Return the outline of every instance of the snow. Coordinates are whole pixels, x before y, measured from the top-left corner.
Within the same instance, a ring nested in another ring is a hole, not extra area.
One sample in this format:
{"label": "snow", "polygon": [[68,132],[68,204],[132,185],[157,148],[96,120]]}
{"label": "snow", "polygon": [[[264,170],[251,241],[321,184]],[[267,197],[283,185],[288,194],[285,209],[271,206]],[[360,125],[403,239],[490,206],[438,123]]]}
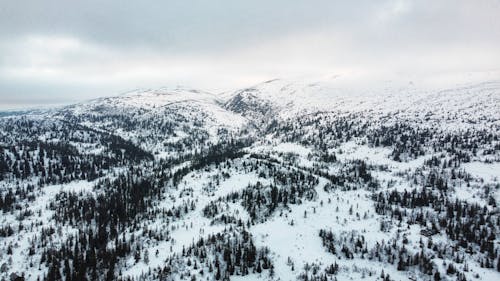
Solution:
{"label": "snow", "polygon": [[[0,242],[4,245],[13,245],[12,263],[10,265],[11,272],[26,272],[29,279],[34,280],[38,277],[43,275],[46,269],[42,266],[40,270],[35,267],[30,267],[30,261],[35,261],[39,258],[39,254],[33,256],[29,259],[26,258],[28,252],[31,245],[31,241],[36,237],[40,235],[38,228],[30,228],[29,225],[36,225],[40,224],[46,227],[56,224],[53,221],[53,212],[47,208],[49,203],[53,200],[58,193],[62,191],[71,192],[91,192],[94,183],[86,181],[75,181],[67,184],[53,185],[44,187],[39,190],[39,194],[35,198],[34,202],[27,202],[26,209],[32,212],[31,216],[24,218],[22,224],[26,227],[14,236],[4,238],[0,238]],[[1,218],[2,225],[10,224],[14,226],[20,223],[13,214],[3,214]],[[61,231],[60,241],[53,241],[54,244],[64,241],[65,237],[76,231],[70,227],[65,226]]]}
{"label": "snow", "polygon": [[[249,129],[249,135],[256,134],[251,128],[250,120],[225,108],[223,104],[239,93],[246,99],[255,98],[272,105],[278,118],[292,120],[306,114],[326,111],[338,114],[360,113],[367,119],[379,120],[382,125],[385,116],[393,116],[392,120],[408,120],[422,126],[437,127],[447,130],[485,129],[497,134],[500,123],[500,81],[492,81],[451,86],[447,85],[436,87],[414,81],[387,81],[378,84],[360,83],[342,75],[315,80],[290,81],[281,79],[265,82],[246,89],[220,95],[181,87],[133,91],[117,97],[99,99],[66,108],[76,115],[99,115],[101,110],[118,114],[131,113],[139,120],[159,120],[179,125],[172,134],[164,135],[146,127],[130,131],[124,128],[116,128],[111,121],[80,123],[98,130],[110,131],[136,143],[146,150],[154,153],[156,160],[194,151],[173,151],[163,148],[167,144],[177,144],[189,138],[194,127],[208,135],[208,142],[217,143],[223,135],[218,131],[224,129],[236,135],[245,129]],[[422,236],[418,225],[392,227],[387,233],[380,230],[381,222],[386,218],[375,213],[371,190],[360,189],[347,191],[335,190],[327,192],[322,188],[327,184],[326,178],[319,178],[319,183],[315,188],[318,198],[277,210],[263,223],[252,225],[249,229],[257,246],[269,246],[278,280],[295,280],[306,264],[317,263],[322,269],[336,261],[341,267],[337,280],[377,280],[382,269],[395,280],[410,280],[412,272],[400,272],[392,265],[358,258],[346,260],[327,252],[319,236],[319,229],[329,230],[337,235],[354,231],[365,236],[369,248],[378,242],[404,234],[408,236],[410,249],[418,251],[417,243]],[[143,229],[126,231],[126,236],[135,235],[149,252],[149,264],[142,261],[136,262],[132,255],[126,258],[121,269],[124,276],[137,277],[142,273],[163,265],[165,260],[200,238],[223,231],[228,225],[210,223],[213,219],[203,216],[202,210],[207,204],[233,192],[237,192],[258,181],[268,185],[271,181],[258,177],[258,171],[247,172],[239,166],[241,160],[235,160],[231,168],[225,167],[218,170],[214,165],[186,174],[177,187],[165,186],[165,197],[154,204],[155,211],[177,207],[190,200],[196,203],[195,208],[179,218],[170,220],[160,215],[141,222],[145,228],[158,229],[171,236],[163,241],[149,240]],[[416,186],[401,175],[422,168],[424,162],[434,156],[433,152],[400,163],[389,158],[392,151],[391,147],[371,147],[361,138],[330,146],[327,152],[335,154],[338,161],[334,163],[320,163],[332,174],[341,171],[342,166],[352,160],[363,160],[370,165],[386,167],[369,171],[378,181],[381,190],[410,190]],[[269,133],[244,150],[247,160],[252,153],[261,154],[294,171],[309,171],[317,167],[313,157],[324,152],[301,144],[283,141]],[[452,183],[448,196],[486,206],[483,189],[485,184],[497,185],[500,174],[498,152],[489,158],[498,161],[493,163],[480,162],[481,157],[459,166],[474,177],[470,187],[458,181]],[[26,209],[33,212],[22,224],[54,225],[52,211],[47,209],[47,204],[61,191],[93,193],[93,182],[76,181],[68,184],[47,186],[36,191],[35,201],[26,203]],[[0,238],[0,243],[16,245],[13,250],[11,270],[17,272],[30,272],[29,281],[43,275],[47,268],[35,269],[29,268],[27,254],[31,241],[40,228],[24,229],[15,237]],[[250,216],[240,203],[224,202],[224,212],[246,221]],[[104,153],[104,148],[96,144],[71,143],[82,152],[94,154]],[[479,273],[483,280],[498,280],[498,273],[480,268],[471,261],[471,272]],[[232,280],[269,280],[267,273],[231,277]],[[13,213],[3,215],[0,220],[4,224],[18,225],[19,221]],[[61,230],[60,241],[76,230],[65,225]],[[187,161],[168,169],[173,172],[193,164]],[[446,235],[437,235],[433,239],[437,242],[450,243]],[[142,140],[152,136],[157,137],[159,141],[146,142]],[[494,195],[500,203],[500,191],[497,187]],[[38,138],[56,141],[49,134]],[[177,114],[182,117],[180,121],[173,118]],[[289,259],[294,263],[294,271],[290,266]],[[201,143],[195,149],[203,147],[206,143]],[[436,258],[437,265],[444,261]],[[222,172],[229,176],[220,177]]]}
{"label": "snow", "polygon": [[[378,278],[379,272],[378,265],[357,259],[355,263],[347,260],[341,260],[326,251],[322,244],[319,234],[320,229],[332,230],[337,233],[344,231],[357,231],[366,236],[368,245],[372,247],[375,242],[387,238],[387,233],[379,232],[379,218],[373,211],[372,202],[368,197],[369,193],[363,190],[353,191],[339,191],[332,193],[323,192],[323,186],[327,183],[323,178],[315,189],[318,193],[318,199],[314,201],[292,206],[289,213],[285,211],[283,215],[279,216],[279,211],[267,222],[253,226],[251,230],[259,246],[268,246],[275,255],[274,259],[276,274],[283,280],[294,280],[306,263],[312,263],[321,264],[323,268],[335,262],[342,266],[350,267],[354,264],[376,271]],[[289,256],[294,263],[295,270],[293,272],[287,263]],[[341,280],[347,280],[352,273],[347,272],[344,276],[336,276]],[[349,209],[353,205],[353,213],[349,215]],[[362,218],[366,211],[369,218]],[[305,218],[303,212],[308,212]],[[329,198],[331,199],[331,203],[327,203]],[[320,201],[324,201],[321,207]],[[359,219],[356,214],[360,215]]]}
{"label": "snow", "polygon": [[454,197],[460,200],[462,200],[466,201],[470,203],[476,203],[482,206],[483,206],[487,205],[485,199],[481,197],[481,190],[478,190],[477,187],[468,187],[464,185],[459,186],[455,187]]}
{"label": "snow", "polygon": [[[473,79],[466,79],[459,85],[452,83],[429,83],[423,80],[407,79],[376,81],[365,80],[361,83],[355,76],[341,75],[338,76],[297,80],[278,79],[269,81],[241,90],[235,91],[232,96],[243,95],[243,100],[258,99],[277,108],[277,114],[281,119],[293,118],[313,112],[327,112],[364,113],[374,117],[385,116],[389,114],[408,119],[425,120],[429,125],[441,127],[448,130],[455,130],[484,124],[481,120],[490,120],[489,125],[500,124],[499,114],[500,102],[500,80],[495,80],[479,82]],[[231,95],[225,93],[224,98]]]}
{"label": "snow", "polygon": [[465,168],[467,172],[471,174],[475,177],[485,180],[487,182],[497,182],[500,178],[500,162],[491,163],[475,162],[466,163],[461,166]]}
{"label": "snow", "polygon": [[294,153],[300,155],[300,156],[305,158],[310,152],[311,154],[311,149],[309,149],[301,145],[294,143],[279,143],[278,145],[274,146],[274,151],[284,153]]}
{"label": "snow", "polygon": [[[163,264],[166,258],[170,256],[174,253],[181,253],[183,248],[203,237],[221,232],[226,226],[221,224],[211,225],[211,219],[203,216],[202,209],[211,201],[231,193],[242,189],[258,180],[265,182],[264,180],[258,178],[255,173],[244,173],[228,169],[225,171],[230,173],[230,177],[221,181],[218,187],[212,191],[207,191],[208,184],[212,181],[211,177],[218,174],[214,171],[203,172],[195,171],[186,175],[177,190],[171,193],[173,198],[180,198],[183,191],[187,189],[193,191],[189,197],[197,201],[195,210],[190,212],[179,220],[170,224],[172,240],[159,243],[150,247],[150,261],[147,266],[143,261],[136,264],[132,257],[130,257],[124,270],[124,276],[138,276],[142,272],[147,272],[150,266],[155,267]],[[238,218],[244,219],[248,219],[248,214],[240,204],[230,204],[227,212]],[[176,205],[173,201],[164,200],[159,207],[166,207]],[[147,223],[152,227],[157,227],[161,225],[160,219]],[[159,255],[155,256],[156,249],[159,251]]]}

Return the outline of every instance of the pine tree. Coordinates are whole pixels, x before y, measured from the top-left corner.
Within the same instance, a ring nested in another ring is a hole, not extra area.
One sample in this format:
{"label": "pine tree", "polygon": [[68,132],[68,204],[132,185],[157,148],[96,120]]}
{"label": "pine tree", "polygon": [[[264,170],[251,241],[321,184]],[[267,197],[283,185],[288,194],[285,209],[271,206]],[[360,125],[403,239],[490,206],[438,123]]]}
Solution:
{"label": "pine tree", "polygon": [[434,281],[441,281],[441,277],[439,271],[436,271],[434,275]]}
{"label": "pine tree", "polygon": [[144,253],[143,257],[144,255],[144,262],[145,264],[149,264],[149,250],[147,249],[145,249]]}

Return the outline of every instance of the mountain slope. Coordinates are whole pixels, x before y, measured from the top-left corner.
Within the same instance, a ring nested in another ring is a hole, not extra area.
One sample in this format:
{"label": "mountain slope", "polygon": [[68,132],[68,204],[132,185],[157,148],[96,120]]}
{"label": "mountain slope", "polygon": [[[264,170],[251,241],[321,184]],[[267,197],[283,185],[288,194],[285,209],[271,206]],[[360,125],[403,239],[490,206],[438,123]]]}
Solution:
{"label": "mountain slope", "polygon": [[[134,91],[119,96],[99,99],[67,107],[55,113],[55,116],[73,122],[86,125],[116,134],[135,143],[144,149],[163,157],[181,151],[192,151],[203,148],[210,143],[217,143],[220,138],[230,138],[246,126],[247,120],[239,115],[226,110],[220,106],[221,102],[218,97],[209,93],[191,89],[177,88],[170,89],[166,88],[156,90]],[[178,148],[179,143],[184,148]]]}
{"label": "mountain slope", "polygon": [[500,81],[493,81],[466,85],[451,88],[443,87],[439,88],[421,87],[412,82],[404,83],[385,82],[375,85],[363,85],[363,81],[354,83],[348,80],[337,77],[331,79],[315,81],[300,81],[272,80],[235,92],[224,105],[229,109],[247,116],[285,119],[318,112],[353,113],[363,113],[375,117],[390,115],[396,118],[409,118],[432,119],[449,122],[453,120],[459,123],[479,123],[483,120],[498,124],[498,109],[500,105]]}
{"label": "mountain slope", "polygon": [[362,82],[337,76],[316,80],[272,80],[250,87],[219,95],[186,88],[166,88],[136,91],[55,109],[0,117],[0,279],[21,277],[27,280],[411,280],[496,280],[500,278],[500,165],[500,82],[493,81],[448,87],[432,87],[414,82]]}

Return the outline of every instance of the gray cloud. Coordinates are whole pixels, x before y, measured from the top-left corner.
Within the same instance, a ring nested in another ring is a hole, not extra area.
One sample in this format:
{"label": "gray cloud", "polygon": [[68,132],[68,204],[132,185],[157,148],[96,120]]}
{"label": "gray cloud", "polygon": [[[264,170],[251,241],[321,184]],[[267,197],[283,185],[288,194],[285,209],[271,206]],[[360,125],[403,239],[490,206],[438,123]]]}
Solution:
{"label": "gray cloud", "polygon": [[463,0],[424,1],[408,0],[359,1],[260,1],[201,0],[183,1],[54,1],[19,1],[3,1],[0,7],[0,108],[58,102],[68,102],[117,93],[132,88],[183,84],[217,91],[246,85],[274,77],[359,72],[391,72],[415,74],[492,71],[500,66],[500,0],[467,1]]}
{"label": "gray cloud", "polygon": [[[302,29],[314,28],[318,26],[327,27],[331,24],[350,23],[352,17],[362,20],[368,16],[367,10],[354,5],[347,5],[333,1],[318,1],[314,3],[307,1],[231,1],[227,0],[205,1],[94,1],[22,1],[6,2],[2,6],[0,25],[9,27],[1,30],[2,36],[16,36],[20,33],[30,33],[74,35],[87,40],[108,44],[116,44],[135,45],[194,51],[207,48],[219,50],[228,47],[234,47]],[[372,1],[363,1],[364,6],[373,6]]]}

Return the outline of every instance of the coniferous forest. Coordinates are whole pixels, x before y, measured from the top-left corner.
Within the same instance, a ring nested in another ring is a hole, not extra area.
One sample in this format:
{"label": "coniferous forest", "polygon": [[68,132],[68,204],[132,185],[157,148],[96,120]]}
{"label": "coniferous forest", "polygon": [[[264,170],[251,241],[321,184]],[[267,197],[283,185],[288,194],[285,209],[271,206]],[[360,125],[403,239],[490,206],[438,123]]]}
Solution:
{"label": "coniferous forest", "polygon": [[[305,280],[500,280],[500,83],[484,83],[419,97],[414,93],[402,104],[395,93],[361,100],[344,97],[342,107],[334,102],[306,107],[293,94],[294,83],[275,80],[237,91],[228,96],[192,100],[178,91],[172,96],[166,89],[137,92],[48,110],[1,114],[0,122],[0,280],[74,281],[89,280]],[[292,91],[288,100],[269,98],[269,92],[287,89]],[[318,84],[302,90],[314,95]]]}

